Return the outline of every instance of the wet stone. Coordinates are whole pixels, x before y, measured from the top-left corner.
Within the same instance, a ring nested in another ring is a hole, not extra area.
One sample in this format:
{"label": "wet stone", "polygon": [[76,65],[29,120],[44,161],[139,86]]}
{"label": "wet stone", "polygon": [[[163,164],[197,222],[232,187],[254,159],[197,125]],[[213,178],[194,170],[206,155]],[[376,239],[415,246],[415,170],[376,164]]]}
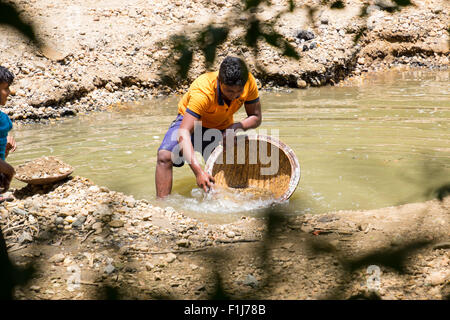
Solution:
{"label": "wet stone", "polygon": [[17,208],[13,208],[12,211],[12,213],[23,216],[27,216],[29,214],[28,211]]}
{"label": "wet stone", "polygon": [[114,266],[110,264],[109,265],[105,267],[104,271],[105,273],[110,274],[114,272],[116,270]]}
{"label": "wet stone", "polygon": [[65,258],[64,254],[56,254],[50,258],[49,261],[50,262],[55,263],[59,263],[63,262]]}
{"label": "wet stone", "polygon": [[253,275],[250,274],[248,275],[247,276],[243,282],[244,285],[247,285],[253,288],[254,288],[258,285],[258,281],[257,280]]}
{"label": "wet stone", "polygon": [[111,220],[113,221],[109,222],[109,226],[115,228],[119,228],[124,226],[124,221],[120,220]]}
{"label": "wet stone", "polygon": [[314,39],[315,37],[314,33],[310,31],[302,30],[300,31],[299,31],[296,37],[301,40],[308,41]]}
{"label": "wet stone", "polygon": [[73,227],[78,228],[82,226],[86,220],[86,217],[85,216],[81,216],[77,218],[72,224]]}
{"label": "wet stone", "polygon": [[59,225],[63,224],[64,220],[62,217],[57,217],[55,220],[55,224],[58,225]]}

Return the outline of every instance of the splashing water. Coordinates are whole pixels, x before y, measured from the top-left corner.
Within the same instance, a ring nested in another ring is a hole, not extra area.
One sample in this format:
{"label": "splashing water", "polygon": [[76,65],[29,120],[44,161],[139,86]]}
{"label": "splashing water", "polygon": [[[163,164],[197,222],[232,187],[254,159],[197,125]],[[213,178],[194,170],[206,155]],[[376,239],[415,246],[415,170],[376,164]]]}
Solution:
{"label": "splashing water", "polygon": [[250,188],[236,189],[214,186],[207,194],[201,188],[195,188],[191,190],[192,199],[178,194],[174,194],[168,197],[167,202],[179,204],[182,202],[184,210],[191,210],[204,213],[236,213],[246,211],[253,211],[267,208],[274,204],[275,200],[272,194],[266,190],[255,188]]}

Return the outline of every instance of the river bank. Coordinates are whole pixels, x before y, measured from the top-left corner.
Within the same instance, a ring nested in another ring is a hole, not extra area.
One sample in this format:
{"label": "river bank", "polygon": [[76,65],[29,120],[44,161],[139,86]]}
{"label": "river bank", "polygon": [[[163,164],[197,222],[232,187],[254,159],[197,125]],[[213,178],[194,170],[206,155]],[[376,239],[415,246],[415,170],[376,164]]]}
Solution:
{"label": "river bank", "polygon": [[[1,26],[0,30],[5,36],[0,44],[1,64],[11,69],[17,77],[14,86],[15,93],[4,110],[13,120],[28,122],[68,116],[107,108],[112,104],[183,92],[191,81],[206,70],[198,53],[194,54],[194,62],[186,80],[176,90],[166,87],[158,75],[171,50],[165,41],[173,34],[182,33],[193,37],[210,22],[209,17],[218,15],[217,25],[222,25],[230,15],[235,17],[241,5],[239,1],[224,2],[214,1],[176,2],[168,6],[163,2],[150,2],[135,0],[110,2],[106,5],[87,0],[77,5],[52,0],[19,2],[24,18],[34,21],[39,34],[55,51],[38,51],[9,29]],[[261,42],[256,59],[250,50],[236,42],[242,31],[234,30],[228,42],[219,47],[217,61],[211,68],[215,70],[226,55],[239,55],[246,59],[261,88],[272,88],[278,86],[301,88],[339,83],[343,79],[398,65],[444,69],[448,69],[448,3],[440,0],[414,2],[416,6],[406,8],[392,15],[372,4],[367,20],[359,17],[362,1],[346,1],[346,10],[326,10],[321,8],[316,12],[314,25],[309,22],[307,12],[301,8],[286,14],[274,26],[285,37],[301,57],[298,61],[282,57],[276,49]],[[273,1],[274,5],[256,13],[261,20],[269,22],[286,7],[286,1]],[[368,29],[356,46],[353,40],[361,28]],[[316,1],[305,1],[306,5],[317,6]],[[244,23],[248,18],[240,17]]]}
{"label": "river bank", "polygon": [[318,215],[284,216],[273,219],[269,233],[267,218],[243,218],[237,222],[224,225],[210,225],[187,217],[171,208],[154,207],[148,202],[97,186],[86,178],[74,177],[52,186],[42,187],[27,187],[14,191],[15,200],[2,204],[0,224],[6,239],[10,256],[16,265],[23,267],[32,263],[37,270],[29,283],[16,289],[15,294],[17,299],[103,299],[106,286],[116,289],[121,298],[153,299],[162,297],[180,299],[207,299],[213,295],[219,278],[225,293],[236,299],[248,298],[265,299],[345,299],[371,296],[367,271],[369,264],[378,267],[380,284],[377,294],[380,299],[448,299],[450,274],[449,270],[450,256],[449,252],[450,198],[367,211],[344,211]]}

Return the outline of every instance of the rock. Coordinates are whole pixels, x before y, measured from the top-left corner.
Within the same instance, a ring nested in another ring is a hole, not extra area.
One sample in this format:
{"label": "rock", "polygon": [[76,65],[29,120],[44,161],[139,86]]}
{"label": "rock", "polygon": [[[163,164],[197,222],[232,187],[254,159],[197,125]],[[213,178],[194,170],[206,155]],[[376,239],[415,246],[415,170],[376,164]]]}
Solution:
{"label": "rock", "polygon": [[100,188],[97,186],[92,186],[88,188],[89,191],[93,193],[97,193],[100,192]]}
{"label": "rock", "polygon": [[433,246],[433,249],[450,249],[450,242],[440,242],[442,243],[438,243]]}
{"label": "rock", "polygon": [[226,233],[226,236],[229,238],[234,238],[236,234],[232,231],[230,231]]}
{"label": "rock", "polygon": [[306,233],[310,233],[314,231],[314,228],[309,225],[302,225],[300,229],[302,231]]}
{"label": "rock", "polygon": [[361,58],[358,58],[357,62],[358,64],[362,64],[362,66],[365,62],[365,59],[363,57],[359,57]]}
{"label": "rock", "polygon": [[128,254],[129,252],[129,247],[127,246],[122,246],[119,250],[119,254],[124,255]]}
{"label": "rock", "polygon": [[129,273],[133,273],[137,272],[137,269],[133,267],[127,266],[124,268],[124,271]]}
{"label": "rock", "polygon": [[337,249],[339,245],[340,241],[339,243],[339,240],[335,239],[336,240],[333,240],[329,242],[332,247],[332,248]]}
{"label": "rock", "polygon": [[314,39],[315,37],[314,33],[310,31],[302,30],[297,33],[296,37],[301,40],[308,41]]}
{"label": "rock", "polygon": [[53,233],[50,231],[46,230],[44,231],[39,233],[38,240],[44,241],[49,240],[53,238]]}
{"label": "rock", "polygon": [[450,281],[448,282],[442,287],[441,292],[442,298],[446,300],[450,300]]}
{"label": "rock", "polygon": [[23,216],[27,216],[29,214],[28,211],[20,209],[20,208],[15,207],[15,208],[12,209],[12,213]]}
{"label": "rock", "polygon": [[152,271],[150,270],[154,269],[154,265],[152,263],[146,262],[145,265],[145,267],[147,271]]}
{"label": "rock", "polygon": [[298,78],[297,83],[298,88],[301,88],[302,89],[307,87],[307,85],[306,81],[302,80],[303,79],[299,79]]}
{"label": "rock", "polygon": [[123,227],[124,223],[124,221],[120,220],[111,220],[113,221],[109,222],[109,226],[114,228],[118,228]]}
{"label": "rock", "polygon": [[293,245],[293,243],[284,243],[281,247],[281,248],[286,249],[290,249]]}
{"label": "rock", "polygon": [[33,238],[31,234],[25,231],[19,236],[18,241],[21,245],[22,244],[25,242],[32,242],[33,240]]}
{"label": "rock", "polygon": [[318,219],[317,221],[323,223],[331,222],[337,220],[339,220],[339,217],[326,215],[327,216],[324,216]]}
{"label": "rock", "polygon": [[252,275],[250,273],[245,279],[243,282],[244,285],[247,285],[252,287],[253,288],[257,287],[258,286],[258,282],[256,278]]}
{"label": "rock", "polygon": [[64,220],[68,222],[69,223],[73,223],[75,220],[75,218],[71,216],[67,216]]}
{"label": "rock", "polygon": [[104,272],[108,274],[108,275],[114,272],[115,271],[115,267],[111,264],[110,264],[106,266],[104,270]]}
{"label": "rock", "polygon": [[145,212],[143,215],[143,220],[146,221],[151,221],[152,215],[153,214],[149,212]]}
{"label": "rock", "polygon": [[114,89],[112,84],[111,83],[107,83],[105,87],[105,89],[109,91],[110,92],[114,92]]}
{"label": "rock", "polygon": [[317,48],[318,46],[316,42],[312,42],[309,48],[311,50]]}
{"label": "rock", "polygon": [[72,226],[76,228],[80,228],[84,223],[86,221],[86,217],[85,216],[81,216],[77,218],[72,224]]}
{"label": "rock", "polygon": [[190,241],[186,239],[181,239],[176,242],[177,246],[182,247],[189,247],[190,245]]}
{"label": "rock", "polygon": [[101,222],[97,222],[92,225],[92,229],[97,230],[97,229],[101,229],[103,224]]}
{"label": "rock", "polygon": [[30,290],[37,292],[39,292],[41,289],[41,287],[37,286],[32,286],[31,285]]}
{"label": "rock", "polygon": [[166,262],[169,263],[171,263],[175,261],[177,257],[175,254],[171,253],[169,253],[166,258]]}
{"label": "rock", "polygon": [[61,254],[56,254],[49,259],[49,262],[55,263],[59,263],[63,262],[65,258],[64,254],[63,254],[59,253]]}
{"label": "rock", "polygon": [[255,79],[258,90],[259,89],[263,88],[262,87],[261,81],[259,79]]}
{"label": "rock", "polygon": [[126,197],[124,200],[124,201],[128,207],[132,208],[135,207],[136,201],[134,198],[130,197]]}
{"label": "rock", "polygon": [[427,282],[434,286],[439,285],[445,282],[448,275],[443,272],[433,272],[428,276],[427,280],[428,280]]}
{"label": "rock", "polygon": [[166,207],[164,211],[166,211],[164,212],[168,214],[172,214],[176,213],[176,210],[174,208],[170,207]]}

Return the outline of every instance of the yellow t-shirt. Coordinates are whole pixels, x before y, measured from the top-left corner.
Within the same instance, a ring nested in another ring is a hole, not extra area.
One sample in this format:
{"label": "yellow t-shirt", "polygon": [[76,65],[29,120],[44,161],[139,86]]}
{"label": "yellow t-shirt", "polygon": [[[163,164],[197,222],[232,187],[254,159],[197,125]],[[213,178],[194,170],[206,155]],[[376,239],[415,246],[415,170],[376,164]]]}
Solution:
{"label": "yellow t-shirt", "polygon": [[240,97],[232,101],[229,106],[224,101],[220,89],[218,78],[218,71],[204,74],[197,78],[191,85],[188,91],[183,96],[178,105],[178,113],[183,115],[187,112],[202,121],[202,126],[208,128],[213,128],[221,130],[225,129],[234,123],[233,114],[239,110],[243,103],[248,104],[255,103],[260,100],[255,79],[250,73],[243,92]]}

